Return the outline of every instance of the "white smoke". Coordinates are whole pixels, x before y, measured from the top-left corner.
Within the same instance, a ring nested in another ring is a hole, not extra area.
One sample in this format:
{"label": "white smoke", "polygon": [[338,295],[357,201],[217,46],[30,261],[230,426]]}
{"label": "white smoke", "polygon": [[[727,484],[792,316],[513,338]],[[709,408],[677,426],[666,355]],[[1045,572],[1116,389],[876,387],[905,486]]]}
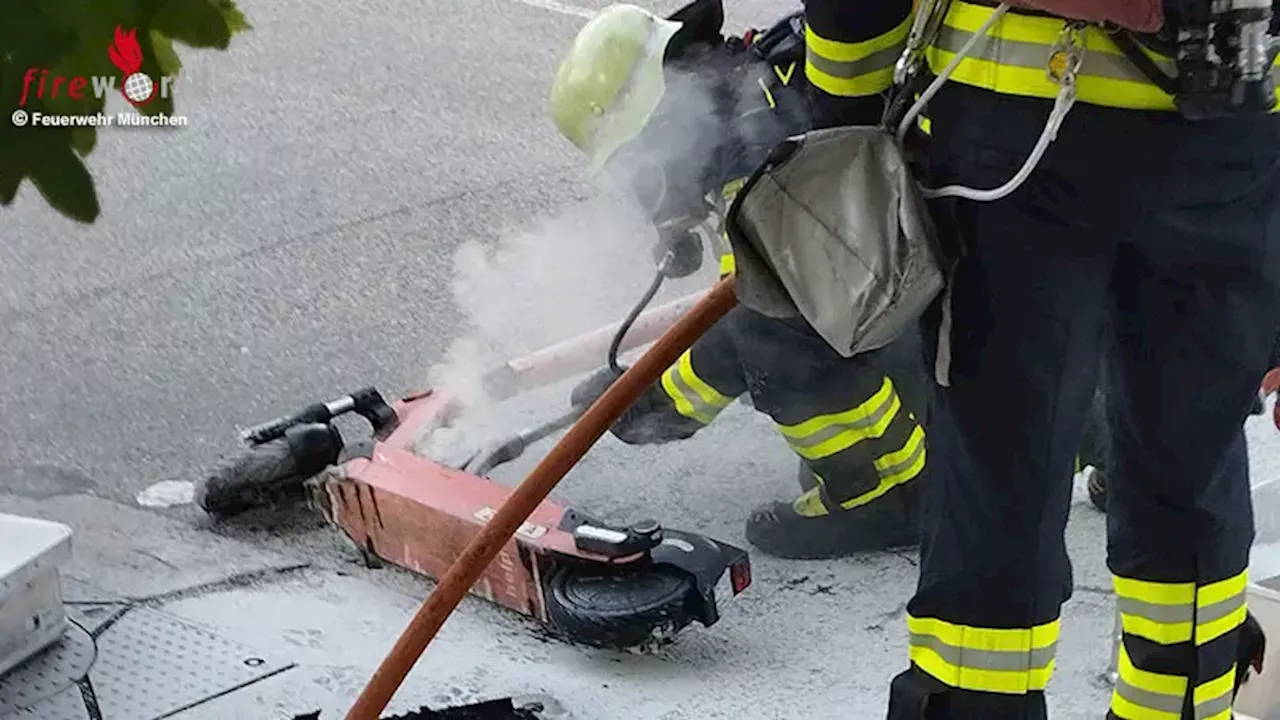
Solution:
{"label": "white smoke", "polygon": [[[658,238],[645,212],[625,189],[632,179],[625,164],[601,183],[591,198],[520,227],[501,228],[496,241],[471,241],[461,246],[454,257],[453,296],[466,321],[460,335],[451,343],[444,358],[429,370],[427,380],[431,387],[445,388],[466,406],[468,432],[435,432],[419,441],[418,451],[443,460],[457,453],[457,447],[485,431],[494,404],[481,383],[485,373],[515,357],[619,321],[638,300],[655,275],[653,248]],[[721,138],[711,131],[714,106],[702,79],[669,74],[666,101],[680,110],[646,132],[640,154],[663,158],[681,174],[668,179],[668,187],[697,187],[696,180],[704,170]],[[716,258],[704,247],[703,270],[690,278],[668,282],[662,298],[708,286],[715,273]]]}

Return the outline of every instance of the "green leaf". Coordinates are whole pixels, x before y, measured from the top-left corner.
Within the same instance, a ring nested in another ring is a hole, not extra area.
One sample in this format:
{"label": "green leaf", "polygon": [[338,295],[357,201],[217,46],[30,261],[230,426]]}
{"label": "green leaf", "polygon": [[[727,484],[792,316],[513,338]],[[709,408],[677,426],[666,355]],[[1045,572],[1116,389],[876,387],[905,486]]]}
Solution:
{"label": "green leaf", "polygon": [[154,29],[149,32],[154,57],[162,75],[177,76],[181,69],[182,65],[170,39]]}
{"label": "green leaf", "polygon": [[229,44],[231,33],[222,13],[208,0],[167,0],[157,11],[152,20],[152,29],[160,32],[172,39],[192,47],[225,49]]}
{"label": "green leaf", "polygon": [[85,127],[76,127],[71,129],[71,138],[72,146],[80,156],[84,157],[91,153],[96,145],[96,128],[87,126]]}
{"label": "green leaf", "polygon": [[253,29],[251,25],[247,20],[243,13],[238,9],[233,0],[214,0],[215,5],[217,6],[225,21],[229,30],[233,34]]}
{"label": "green leaf", "polygon": [[59,144],[51,132],[50,137],[42,144],[41,160],[29,168],[32,180],[46,201],[61,214],[82,223],[91,224],[97,219],[100,209],[92,178],[81,159],[69,145]]}
{"label": "green leaf", "polygon": [[51,18],[40,3],[6,2],[0,14],[0,49],[10,55],[10,64],[24,69],[28,67],[47,68],[57,63],[65,54],[75,51],[79,44],[75,30],[68,22]]}

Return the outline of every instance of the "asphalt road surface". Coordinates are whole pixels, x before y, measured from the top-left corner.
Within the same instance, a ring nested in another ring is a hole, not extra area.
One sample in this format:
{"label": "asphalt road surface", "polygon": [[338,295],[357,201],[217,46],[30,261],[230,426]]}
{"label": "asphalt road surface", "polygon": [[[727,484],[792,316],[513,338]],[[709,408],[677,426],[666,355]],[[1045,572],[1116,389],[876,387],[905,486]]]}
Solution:
{"label": "asphalt road surface", "polygon": [[[458,332],[462,317],[451,286],[455,249],[465,241],[491,242],[591,194],[576,155],[546,117],[546,92],[558,58],[592,6],[510,0],[351,3],[251,2],[242,6],[255,27],[226,53],[186,51],[176,107],[190,125],[170,132],[120,128],[104,130],[90,164],[100,189],[103,216],[87,228],[53,215],[29,184],[5,215],[0,267],[0,371],[8,389],[0,397],[0,456],[14,472],[11,488],[26,493],[85,491],[126,500],[151,483],[189,477],[233,443],[235,428],[274,416],[299,404],[371,382],[394,392],[421,382]],[[788,3],[735,4],[733,28],[753,18],[768,22]],[[555,303],[557,288],[533,285],[545,308],[573,310],[573,303]],[[632,287],[621,286],[616,308],[644,289],[638,274]],[[547,237],[545,263],[562,250]],[[627,237],[604,237],[598,242],[624,244]]]}

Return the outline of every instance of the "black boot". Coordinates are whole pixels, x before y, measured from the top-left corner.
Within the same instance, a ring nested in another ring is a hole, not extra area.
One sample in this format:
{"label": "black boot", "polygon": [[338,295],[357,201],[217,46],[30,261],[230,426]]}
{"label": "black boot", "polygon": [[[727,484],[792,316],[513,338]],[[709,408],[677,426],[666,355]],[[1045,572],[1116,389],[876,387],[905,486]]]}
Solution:
{"label": "black boot", "polygon": [[1250,679],[1251,670],[1255,673],[1261,673],[1263,669],[1263,663],[1266,647],[1266,640],[1264,632],[1260,624],[1250,611],[1240,629],[1240,645],[1237,657],[1237,668],[1234,689],[1234,693],[1238,694],[1240,687]]}
{"label": "black boot", "polygon": [[775,502],[757,509],[746,522],[746,539],[762,552],[775,557],[790,559],[827,559],[847,556],[862,552],[917,546],[920,539],[920,502],[918,482],[912,481],[889,491],[883,496],[865,505],[836,513],[828,513],[822,508],[815,489],[806,493],[793,503]]}

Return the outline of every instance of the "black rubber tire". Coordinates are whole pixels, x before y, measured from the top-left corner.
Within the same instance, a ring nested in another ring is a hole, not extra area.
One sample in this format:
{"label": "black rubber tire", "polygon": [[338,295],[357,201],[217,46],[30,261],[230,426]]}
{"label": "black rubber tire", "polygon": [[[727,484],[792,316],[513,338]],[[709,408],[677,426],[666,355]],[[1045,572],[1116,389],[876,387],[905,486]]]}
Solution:
{"label": "black rubber tire", "polygon": [[697,591],[692,576],[672,568],[652,566],[634,571],[564,567],[557,569],[548,580],[545,597],[549,619],[553,628],[570,640],[592,646],[615,649],[631,648],[652,640],[669,637],[693,622],[692,601]]}
{"label": "black rubber tire", "polygon": [[196,483],[194,497],[196,503],[209,514],[223,517],[235,515],[257,508],[269,506],[293,489],[299,489],[307,477],[299,473],[287,439],[281,438],[246,449],[238,454],[222,460],[208,476]]}

